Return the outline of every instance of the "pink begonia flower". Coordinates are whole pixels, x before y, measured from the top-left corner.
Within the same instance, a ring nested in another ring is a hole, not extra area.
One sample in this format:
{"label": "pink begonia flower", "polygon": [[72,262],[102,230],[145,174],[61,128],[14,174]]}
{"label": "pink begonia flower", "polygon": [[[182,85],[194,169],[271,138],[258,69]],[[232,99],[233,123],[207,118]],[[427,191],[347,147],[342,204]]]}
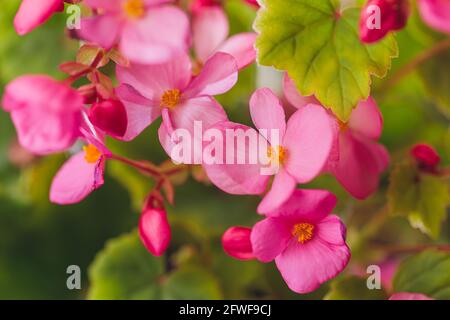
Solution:
{"label": "pink begonia flower", "polygon": [[49,19],[54,13],[58,12],[63,11],[64,7],[64,0],[23,0],[17,13],[14,19],[14,25],[16,32],[20,35],[24,35],[28,33]]}
{"label": "pink begonia flower", "polygon": [[291,198],[276,210],[269,213],[267,218],[257,223],[253,228],[251,234],[251,240],[254,254],[258,260],[266,263],[275,260],[277,267],[290,289],[298,293],[304,294],[314,291],[323,283],[337,276],[346,266],[350,258],[351,254],[346,242],[346,228],[339,217],[330,214],[337,202],[337,198],[329,192],[324,190],[295,190]]}
{"label": "pink begonia flower", "polygon": [[436,300],[423,294],[417,293],[411,293],[403,292],[401,293],[396,293],[392,295],[389,299],[390,300]]}
{"label": "pink begonia flower", "polygon": [[169,223],[168,224],[167,214],[165,210],[157,208],[153,208],[146,206],[143,211],[139,221],[139,235],[142,242],[146,248],[152,255],[157,256],[161,256],[166,250],[170,242],[171,236],[171,231]]}
{"label": "pink begonia flower", "polygon": [[[328,114],[321,106],[310,104],[294,113],[286,124],[284,109],[279,100],[270,89],[265,88],[256,90],[250,101],[250,110],[253,122],[261,133],[260,139],[268,140],[267,155],[271,163],[279,164],[279,172],[273,172],[275,175],[271,189],[264,197],[258,208],[258,213],[265,213],[273,210],[287,200],[294,191],[297,183],[307,183],[317,176],[322,170],[329,156],[334,141],[334,130]],[[234,164],[227,164],[225,160],[222,164],[210,164],[204,163],[203,166],[211,182],[224,191],[231,194],[262,194],[266,189],[271,173],[262,174],[263,165],[259,162],[255,164],[239,164],[237,160]],[[234,143],[225,145],[223,157],[226,158],[228,153],[236,155],[244,153],[247,159],[251,158],[248,142],[246,146]],[[230,122],[222,122],[213,127],[221,131],[225,137],[227,130],[240,130],[250,133],[255,130],[246,126]],[[271,134],[274,130],[279,132],[279,141],[271,141]],[[245,148],[245,150],[235,150],[235,148]]]}
{"label": "pink begonia flower", "polygon": [[225,252],[232,257],[241,260],[250,260],[255,258],[254,256],[250,239],[251,229],[244,227],[231,227],[223,234],[222,239],[222,245]]}
{"label": "pink begonia flower", "polygon": [[[170,156],[174,146],[173,135],[175,129],[186,129],[194,138],[194,121],[201,121],[204,130],[220,121],[227,120],[227,116],[222,107],[212,96],[224,93],[234,86],[238,77],[237,65],[235,59],[228,54],[219,52],[213,55],[206,63],[200,74],[196,77],[192,78],[192,67],[190,58],[186,54],[182,54],[168,63],[159,65],[133,65],[129,68],[117,67],[117,76],[121,85],[116,90],[116,94],[126,107],[128,119],[128,127],[123,139],[127,141],[133,139],[156,119],[161,116],[163,120],[159,130],[159,138],[163,147]],[[203,155],[199,154],[194,157],[200,157]],[[195,138],[202,139],[200,135]]]}
{"label": "pink begonia flower", "polygon": [[83,98],[78,92],[67,85],[44,75],[28,75],[17,78],[7,85],[5,91],[2,103],[4,110],[10,113],[17,132],[19,141],[22,146],[31,152],[37,154],[48,154],[63,151],[71,147],[79,136],[79,128],[82,120],[81,111],[83,107]]}
{"label": "pink begonia flower", "polygon": [[86,144],[83,146],[83,150],[70,157],[63,165],[54,177],[50,190],[50,202],[62,205],[74,204],[83,200],[91,193],[103,185],[104,181],[104,177],[105,161],[112,156],[111,152],[107,149],[103,142],[103,138],[97,136],[92,133],[92,126],[90,123],[89,134],[87,130],[82,130]]}
{"label": "pink begonia flower", "polygon": [[418,0],[418,8],[423,20],[431,27],[439,31],[450,34],[450,1],[446,0]]}
{"label": "pink begonia flower", "polygon": [[[335,122],[336,135],[335,144],[332,151],[327,165],[325,169],[336,177],[342,186],[353,196],[359,199],[363,199],[367,197],[377,190],[379,182],[379,176],[387,167],[389,163],[389,154],[385,147],[377,142],[382,132],[383,122],[382,116],[374,100],[370,98],[366,101],[360,102],[352,113],[348,122],[343,123],[336,119],[330,112],[330,116]],[[317,101],[315,97],[302,97],[291,79],[286,74],[284,82],[284,93],[289,102],[295,107],[300,109],[312,101]]]}
{"label": "pink begonia flower", "polygon": [[123,54],[133,62],[147,64],[163,63],[169,61],[180,51],[186,51],[188,47],[190,34],[188,17],[182,10],[172,5],[167,5],[173,0],[84,0],[85,4],[94,9],[98,9],[101,13],[92,17],[82,19],[81,28],[78,32],[80,37],[108,49],[119,43],[119,47]]}
{"label": "pink begonia flower", "polygon": [[237,60],[239,70],[254,62],[256,58],[256,52],[254,45],[256,37],[256,33],[250,32],[236,34],[227,39],[229,32],[229,24],[227,16],[221,6],[213,5],[200,6],[194,11],[192,23],[193,43],[199,70],[210,56],[217,52],[224,52],[230,54]]}
{"label": "pink begonia flower", "polygon": [[88,113],[89,115],[89,119],[95,127],[99,128],[105,133],[113,137],[118,138],[123,137],[127,129],[128,122],[127,118],[127,114],[124,106],[121,101],[114,99],[110,99],[102,101],[93,104],[90,108]]}

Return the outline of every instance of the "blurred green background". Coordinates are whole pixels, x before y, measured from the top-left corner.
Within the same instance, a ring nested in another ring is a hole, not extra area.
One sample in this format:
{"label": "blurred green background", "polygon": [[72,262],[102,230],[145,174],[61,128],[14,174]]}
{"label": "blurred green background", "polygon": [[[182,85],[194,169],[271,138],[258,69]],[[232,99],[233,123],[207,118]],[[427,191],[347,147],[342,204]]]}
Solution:
{"label": "blurred green background", "polygon": [[[41,158],[32,157],[17,145],[15,133],[8,114],[0,111],[0,299],[82,299],[87,298],[196,298],[205,299],[234,298],[266,298],[285,299],[323,298],[328,289],[327,284],[311,295],[300,296],[290,292],[272,263],[265,265],[255,262],[240,262],[225,256],[220,245],[220,236],[228,227],[236,225],[250,226],[260,219],[255,211],[258,201],[258,197],[237,197],[227,195],[190,177],[185,184],[176,188],[176,206],[167,208],[173,229],[173,240],[167,254],[159,260],[150,256],[138,242],[135,231],[143,199],[154,183],[133,170],[117,163],[108,163],[105,185],[80,204],[69,206],[55,206],[48,202],[48,191],[53,175],[68,156],[64,154]],[[417,142],[428,142],[440,151],[444,163],[448,164],[450,159],[450,135],[448,117],[450,113],[450,53],[445,53],[438,68],[432,62],[406,78],[394,88],[383,90],[381,81],[375,81],[374,95],[381,107],[385,120],[385,126],[382,141],[391,151],[393,162],[402,157],[411,145]],[[60,78],[64,77],[57,67],[61,62],[73,60],[78,44],[65,35],[65,14],[56,15],[44,26],[21,38],[13,30],[12,21],[20,0],[3,1],[0,13],[0,95],[7,83],[19,75],[31,73],[44,73]],[[355,244],[359,233],[376,209],[384,203],[388,181],[386,173],[379,193],[364,202],[353,201],[331,177],[321,177],[310,186],[330,189],[339,196],[340,201],[336,212],[349,224],[349,242]],[[238,85],[220,99],[232,120],[249,123],[248,98],[255,88],[258,74],[254,65],[241,73]],[[394,71],[441,37],[427,29],[414,16],[407,29],[398,34],[400,57],[394,60]],[[136,159],[148,159],[157,164],[165,161],[166,157],[157,140],[157,122],[134,141],[126,144],[110,140],[108,144],[114,152]],[[412,229],[405,218],[398,218],[389,223],[377,236],[383,241],[409,244],[430,242],[418,231]],[[239,1],[227,1],[226,8],[230,18],[232,33],[250,30],[255,11]],[[68,290],[66,286],[66,268],[70,265],[80,265],[82,272],[82,290]],[[359,250],[355,245],[354,257],[347,272],[354,266],[378,261],[383,258],[383,253]],[[439,241],[449,243],[450,226],[447,221]],[[433,82],[441,84],[442,90],[437,89]]]}

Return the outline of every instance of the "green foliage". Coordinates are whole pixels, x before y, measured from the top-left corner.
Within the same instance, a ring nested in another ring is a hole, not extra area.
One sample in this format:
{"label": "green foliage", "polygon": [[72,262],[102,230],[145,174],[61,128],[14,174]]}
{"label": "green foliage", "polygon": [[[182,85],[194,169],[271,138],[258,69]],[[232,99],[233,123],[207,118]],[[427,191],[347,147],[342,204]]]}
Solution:
{"label": "green foliage", "polygon": [[387,298],[386,293],[382,290],[375,289],[373,290],[368,289],[366,279],[354,276],[349,276],[336,279],[331,285],[331,289],[325,297],[325,299],[330,300],[383,300]]}
{"label": "green foliage", "polygon": [[258,60],[262,65],[271,66],[281,70],[286,70],[304,96],[315,95],[322,104],[332,110],[341,120],[346,121],[349,117],[352,110],[358,102],[367,98],[370,94],[371,74],[383,78],[391,66],[391,58],[398,55],[397,45],[393,37],[389,36],[379,43],[372,45],[365,45],[360,42],[358,32],[359,9],[355,8],[346,9],[340,14],[340,1],[334,0],[317,1],[313,0],[265,0],[265,9],[259,11],[255,26],[260,34],[257,40]]}
{"label": "green foliage", "polygon": [[407,259],[401,264],[393,280],[394,292],[400,292],[421,293],[436,299],[450,299],[450,254],[447,252],[443,252],[432,250],[428,250]]}

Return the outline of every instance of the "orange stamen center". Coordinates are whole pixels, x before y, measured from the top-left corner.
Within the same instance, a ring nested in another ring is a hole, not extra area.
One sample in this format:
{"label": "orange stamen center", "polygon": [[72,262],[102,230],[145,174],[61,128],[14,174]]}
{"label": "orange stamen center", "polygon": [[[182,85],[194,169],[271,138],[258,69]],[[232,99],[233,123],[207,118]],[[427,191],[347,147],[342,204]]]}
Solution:
{"label": "orange stamen center", "polygon": [[267,150],[267,156],[272,164],[273,163],[281,164],[285,161],[287,154],[286,149],[281,146],[274,147],[270,146],[269,146]]}
{"label": "orange stamen center", "polygon": [[180,100],[181,94],[180,90],[176,89],[173,89],[165,91],[161,99],[160,106],[160,107],[165,108],[163,107],[169,108],[169,109],[174,107],[178,104]]}
{"label": "orange stamen center", "polygon": [[312,239],[314,231],[314,225],[313,225],[309,223],[301,223],[294,225],[294,226],[292,230],[292,235],[297,238],[297,241],[302,244],[303,244]]}
{"label": "orange stamen center", "polygon": [[145,4],[143,0],[129,0],[123,3],[123,9],[128,17],[132,18],[133,19],[137,19],[142,18],[145,14]]}
{"label": "orange stamen center", "polygon": [[83,149],[85,153],[85,158],[86,162],[92,164],[98,162],[98,161],[102,155],[102,153],[92,144],[90,144],[86,146],[83,146]]}

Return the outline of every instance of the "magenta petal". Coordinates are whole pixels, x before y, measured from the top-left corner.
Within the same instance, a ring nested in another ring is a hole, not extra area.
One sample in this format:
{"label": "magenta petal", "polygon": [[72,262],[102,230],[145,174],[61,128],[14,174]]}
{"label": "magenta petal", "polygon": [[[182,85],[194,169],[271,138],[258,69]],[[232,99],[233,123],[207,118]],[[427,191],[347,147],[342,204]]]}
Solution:
{"label": "magenta petal", "polygon": [[238,72],[236,60],[229,54],[218,52],[213,55],[212,57],[207,60],[201,72],[191,83],[184,93],[187,98],[207,95],[212,96],[224,93],[231,89],[237,81],[238,77]]}
{"label": "magenta petal", "polygon": [[222,239],[222,245],[225,252],[232,257],[239,260],[250,260],[255,258],[254,256],[250,239],[251,229],[244,227],[231,227],[223,234]]}
{"label": "magenta petal", "polygon": [[81,29],[77,31],[78,35],[83,39],[90,42],[97,44],[102,47],[106,49],[111,49],[116,43],[119,37],[119,34],[123,26],[123,22],[114,14],[105,14],[81,19]]}
{"label": "magenta petal", "polygon": [[298,109],[302,108],[308,105],[308,104],[312,104],[321,105],[319,101],[313,96],[302,96],[298,90],[293,80],[289,77],[287,73],[285,73],[283,81],[283,85],[284,95],[291,105]]}
{"label": "magenta petal", "polygon": [[256,58],[256,51],[254,47],[255,42],[256,38],[256,33],[240,33],[232,36],[223,43],[216,51],[221,52],[227,53],[233,56],[236,60],[238,65],[238,69],[240,70],[246,67],[254,62]]}
{"label": "magenta petal", "polygon": [[[263,136],[274,146],[280,145],[285,133],[286,127],[285,113],[280,101],[276,95],[268,88],[263,88],[255,91],[252,96],[250,102],[250,111],[253,123],[260,130],[260,134]],[[272,134],[272,130],[278,130],[278,141],[271,141]]]}
{"label": "magenta petal", "polygon": [[325,218],[316,224],[316,236],[331,245],[345,245],[346,235],[346,228],[340,218],[334,215],[332,215]]}
{"label": "magenta petal", "polygon": [[288,200],[294,191],[297,184],[294,178],[289,175],[282,167],[279,171],[275,176],[270,190],[264,197],[262,201],[257,208],[257,212],[261,214],[265,214],[273,211],[279,207],[287,200]]}
{"label": "magenta petal", "polygon": [[97,163],[88,163],[85,159],[85,152],[80,152],[73,156],[63,165],[54,178],[50,190],[50,201],[54,203],[64,205],[77,203],[81,201],[85,198],[92,192],[103,185],[104,161],[102,157]]}
{"label": "magenta petal", "polygon": [[428,25],[437,30],[446,33],[450,33],[450,2],[446,0],[418,0],[419,11],[423,19]]}
{"label": "magenta petal", "polygon": [[[255,164],[250,164],[249,161],[244,164],[238,164],[237,155],[241,154],[248,160],[249,143],[247,138],[244,151],[230,144],[225,144],[225,141],[222,142],[224,152],[222,162],[222,164],[212,164],[204,163],[203,166],[211,182],[222,190],[230,194],[261,194],[266,188],[270,176],[265,175],[261,175],[261,166],[256,160]],[[222,136],[226,137],[225,130],[240,130],[247,133],[253,132],[256,137],[259,134],[252,128],[243,125],[230,122],[222,122],[215,125],[214,128],[222,132]],[[233,164],[226,164],[226,157],[234,153]],[[235,144],[237,144],[235,139]]]}
{"label": "magenta petal", "polygon": [[228,19],[223,9],[219,6],[211,6],[207,7],[203,7],[194,14],[192,27],[194,48],[195,48],[196,57],[200,62],[204,63],[213,52],[221,45],[228,35],[229,29]]}
{"label": "magenta petal", "polygon": [[288,122],[286,132],[283,143],[283,145],[287,150],[287,158],[285,162],[285,167],[291,176],[295,177],[298,183],[305,183],[310,181],[318,175],[324,167],[330,155],[334,141],[335,131],[330,117],[323,107],[311,104],[296,111],[291,117]]}
{"label": "magenta petal", "polygon": [[108,12],[118,12],[122,9],[121,5],[122,5],[123,0],[122,1],[100,0],[84,0],[83,3],[91,8],[96,9],[102,9]]}
{"label": "magenta petal", "polygon": [[400,293],[396,293],[390,296],[389,300],[435,300],[423,294],[419,293],[414,293],[402,292]]}
{"label": "magenta petal", "polygon": [[16,31],[19,35],[23,35],[31,31],[38,26],[42,24],[52,16],[55,12],[63,10],[64,6],[63,0],[48,0],[44,1],[40,0],[22,0],[20,7],[14,19],[14,26]]}
{"label": "magenta petal", "polygon": [[161,256],[166,250],[170,242],[171,236],[171,231],[169,223],[168,224],[167,214],[165,210],[153,208],[144,209],[139,221],[139,232],[140,238],[142,242],[148,251],[155,256]]}
{"label": "magenta petal", "polygon": [[383,120],[382,115],[375,101],[371,96],[365,101],[360,102],[356,108],[352,112],[348,124],[350,128],[354,131],[367,137],[368,138],[376,140],[380,138],[381,132],[382,134]]}
{"label": "magenta petal", "polygon": [[283,252],[288,244],[292,236],[289,225],[283,222],[283,220],[275,218],[266,218],[255,225],[252,230],[251,237],[253,252],[257,259],[263,262],[270,262]]}
{"label": "magenta petal", "polygon": [[319,238],[312,238],[314,239],[304,244],[292,240],[289,245],[275,260],[279,270],[290,289],[297,293],[304,294],[309,293],[317,289],[323,283],[337,276],[346,266],[350,258],[350,253],[349,248],[345,245],[338,246],[329,244],[323,241]]}

